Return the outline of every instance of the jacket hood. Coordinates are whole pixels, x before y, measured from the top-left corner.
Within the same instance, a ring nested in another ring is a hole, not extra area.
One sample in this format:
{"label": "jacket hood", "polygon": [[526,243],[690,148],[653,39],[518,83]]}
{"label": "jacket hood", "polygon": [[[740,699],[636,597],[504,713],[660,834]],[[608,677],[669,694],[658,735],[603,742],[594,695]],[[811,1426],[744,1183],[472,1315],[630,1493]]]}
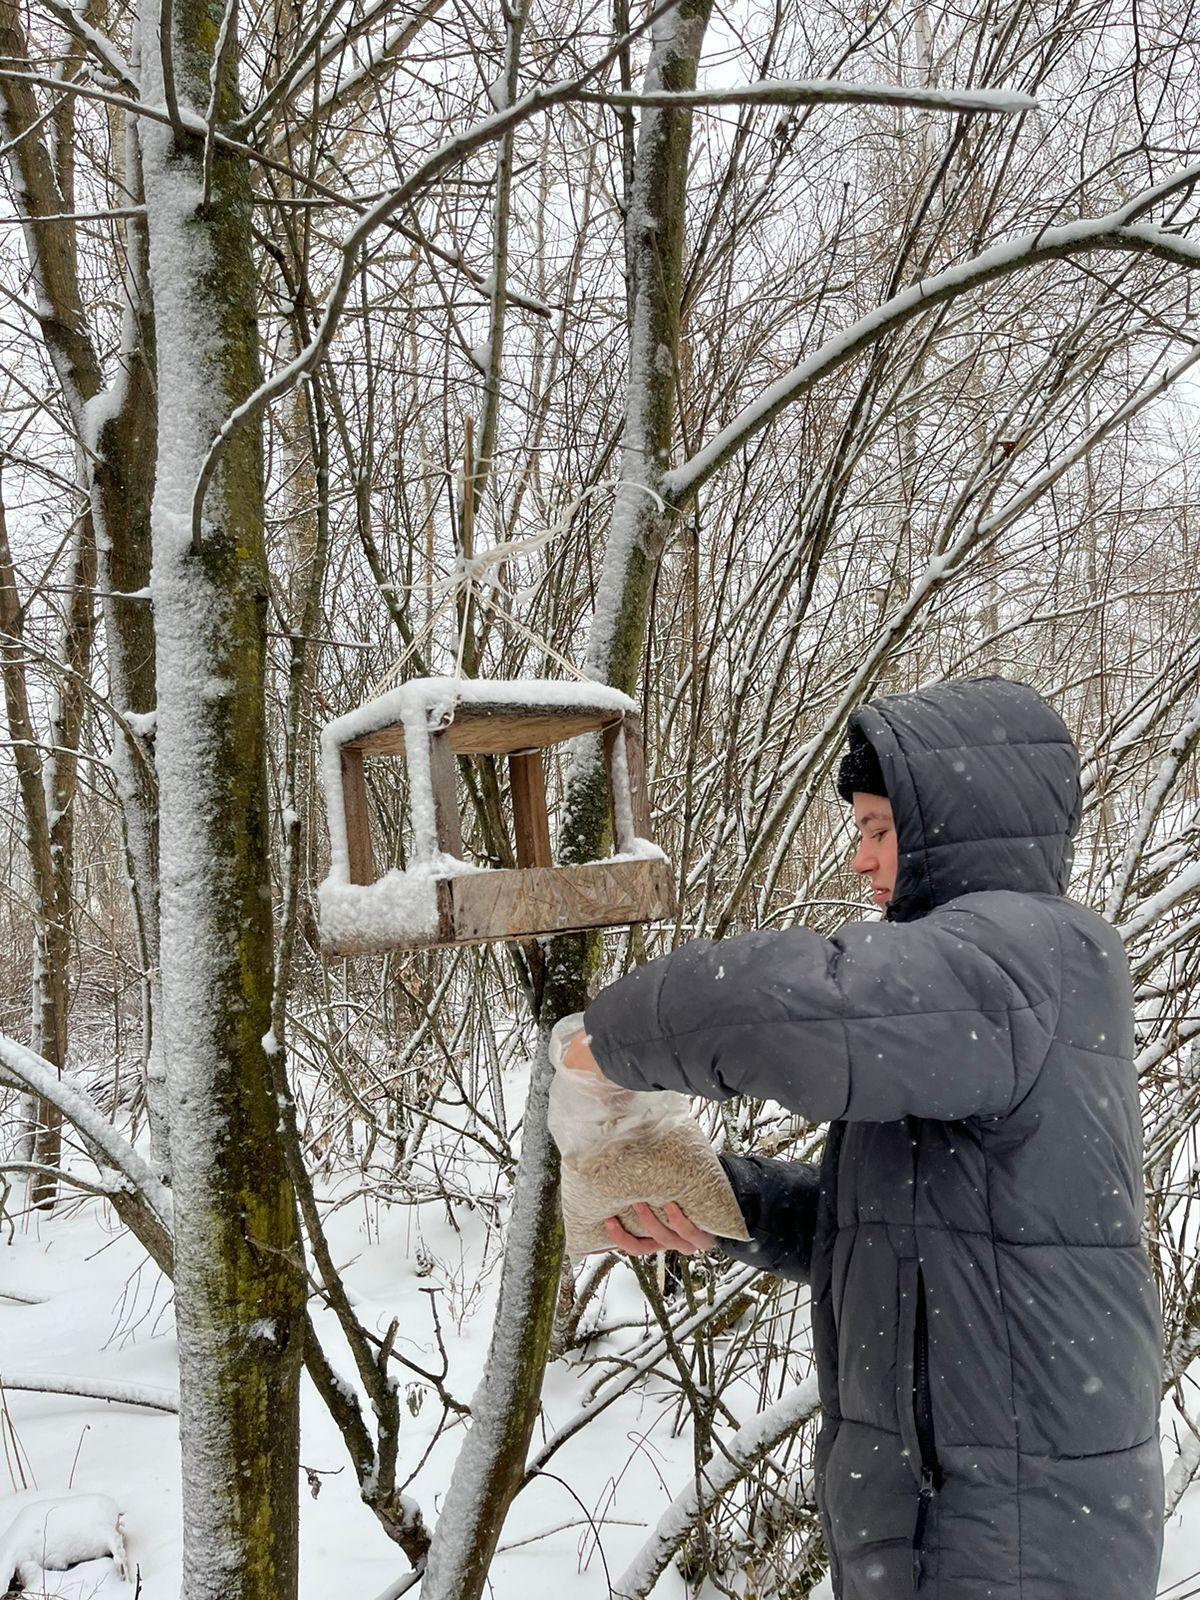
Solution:
{"label": "jacket hood", "polygon": [[878,756],[893,811],[898,841],[898,872],[886,918],[908,922],[963,894],[998,889],[1062,896],[1070,876],[1082,801],[1077,750],[1061,717],[1028,685],[993,677],[948,682],[907,694],[883,697],[860,706],[850,717],[850,731],[867,739]]}

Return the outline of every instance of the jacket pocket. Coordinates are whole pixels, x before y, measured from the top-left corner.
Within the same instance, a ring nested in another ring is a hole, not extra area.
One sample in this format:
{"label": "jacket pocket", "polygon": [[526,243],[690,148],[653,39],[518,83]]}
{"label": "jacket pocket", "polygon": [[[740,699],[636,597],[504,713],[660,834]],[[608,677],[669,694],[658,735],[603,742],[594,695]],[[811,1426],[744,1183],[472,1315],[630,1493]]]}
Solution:
{"label": "jacket pocket", "polygon": [[903,1450],[918,1489],[918,1508],[913,1537],[914,1586],[919,1581],[927,1518],[933,1500],[941,1485],[942,1475],[937,1456],[929,1372],[929,1343],[925,1285],[919,1259],[906,1257],[899,1263],[899,1319],[896,1370],[896,1405]]}

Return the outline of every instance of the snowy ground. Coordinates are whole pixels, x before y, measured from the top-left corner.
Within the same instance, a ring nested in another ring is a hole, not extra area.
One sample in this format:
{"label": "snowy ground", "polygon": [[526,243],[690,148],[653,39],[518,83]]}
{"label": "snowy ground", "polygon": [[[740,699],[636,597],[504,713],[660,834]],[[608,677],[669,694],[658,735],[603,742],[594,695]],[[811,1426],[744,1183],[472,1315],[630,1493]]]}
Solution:
{"label": "snowy ground", "polygon": [[[4,1371],[25,1375],[50,1373],[172,1389],[177,1382],[170,1303],[162,1281],[133,1239],[106,1226],[104,1209],[90,1202],[69,1217],[29,1218],[13,1239],[0,1240],[0,1350]],[[179,1461],[175,1418],[170,1414],[70,1396],[8,1391],[0,1507],[0,1542],[23,1505],[74,1491],[108,1493],[123,1511],[130,1581],[122,1582],[111,1559],[87,1562],[46,1587],[57,1600],[111,1600],[132,1595],[138,1570],[143,1600],[176,1600],[180,1582]],[[605,1563],[614,1578],[689,1473],[688,1441],[668,1437],[674,1407],[657,1405],[653,1390],[621,1401],[558,1454],[549,1467],[571,1490],[548,1477],[525,1490],[515,1505],[491,1574],[494,1600],[522,1600],[547,1580],[569,1578],[577,1600],[608,1596]],[[483,1230],[468,1213],[458,1212],[460,1235],[433,1206],[420,1208],[420,1241],[434,1260],[430,1271],[418,1273],[413,1210],[366,1216],[361,1205],[339,1212],[330,1233],[360,1315],[381,1333],[397,1313],[409,1338],[399,1346],[421,1364],[438,1364],[427,1296],[419,1291],[435,1286],[452,1367],[451,1392],[469,1401],[487,1352],[499,1275],[496,1262],[474,1299],[460,1290],[476,1278]],[[302,1594],[307,1597],[354,1595],[369,1600],[406,1570],[406,1562],[359,1501],[342,1443],[321,1404],[305,1386],[302,1462],[320,1475],[320,1496],[302,1493]],[[411,1488],[432,1524],[462,1433],[454,1430],[441,1441]],[[578,1409],[580,1374],[559,1363],[551,1370],[545,1393],[546,1426],[552,1430]],[[435,1395],[416,1392],[421,1408],[406,1424],[405,1460],[417,1464],[441,1412]],[[614,1320],[638,1314],[636,1284],[611,1282],[604,1315]],[[655,1591],[666,1600],[683,1600],[690,1590],[672,1571]],[[321,1329],[343,1373],[352,1370],[336,1331],[327,1320]],[[599,1550],[582,1508],[601,1525]]]}
{"label": "snowy ground", "polygon": [[[132,1239],[113,1230],[102,1207],[90,1201],[71,1215],[27,1219],[12,1239],[0,1238],[0,1356],[5,1371],[24,1375],[52,1373],[172,1389],[176,1383],[174,1334],[165,1287]],[[133,1596],[138,1573],[143,1600],[177,1600],[180,1579],[179,1462],[175,1418],[170,1414],[74,1397],[12,1391],[0,1416],[4,1445],[0,1492],[0,1547],[23,1506],[75,1490],[110,1495],[123,1512],[130,1578],[122,1581],[111,1558],[90,1561],[48,1581],[43,1592],[57,1600],[116,1600]],[[550,1467],[572,1490],[546,1477],[517,1500],[491,1572],[493,1600],[525,1600],[552,1581],[569,1582],[572,1600],[607,1600],[606,1568],[614,1579],[690,1471],[688,1441],[668,1436],[673,1412],[652,1390],[623,1399],[562,1450]],[[474,1299],[456,1286],[476,1280],[483,1230],[469,1212],[458,1211],[458,1233],[439,1207],[376,1214],[357,1203],[338,1212],[330,1233],[362,1317],[381,1330],[399,1313],[415,1361],[436,1360],[428,1299],[420,1290],[437,1286],[456,1396],[469,1399],[487,1350],[499,1273],[495,1262]],[[353,1595],[372,1600],[407,1566],[358,1499],[340,1440],[318,1400],[305,1393],[302,1462],[320,1475],[320,1496],[302,1493],[302,1595],[312,1600]],[[1160,1594],[1180,1600],[1200,1588],[1200,1488],[1191,1488],[1168,1528]],[[441,1441],[412,1486],[431,1524],[462,1433],[455,1431]],[[559,1363],[551,1369],[545,1393],[546,1425],[553,1429],[576,1410],[582,1388],[578,1371]],[[419,1461],[441,1409],[428,1394],[406,1428],[405,1460]],[[623,1271],[610,1280],[605,1320],[637,1314],[636,1286]],[[685,1600],[695,1594],[671,1568],[655,1590],[656,1600]],[[329,1348],[344,1372],[350,1370],[335,1333],[325,1324]],[[433,1266],[419,1271],[414,1221]],[[600,1526],[598,1546],[578,1501]]]}

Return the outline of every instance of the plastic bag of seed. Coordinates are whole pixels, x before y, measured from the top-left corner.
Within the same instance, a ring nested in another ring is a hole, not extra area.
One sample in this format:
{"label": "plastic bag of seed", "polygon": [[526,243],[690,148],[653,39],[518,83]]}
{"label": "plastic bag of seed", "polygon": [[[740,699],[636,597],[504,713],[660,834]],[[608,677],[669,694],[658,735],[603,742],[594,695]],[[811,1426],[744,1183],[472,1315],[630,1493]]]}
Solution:
{"label": "plastic bag of seed", "polygon": [[748,1234],[727,1176],[702,1129],[691,1115],[686,1095],[664,1091],[642,1092],[627,1090],[594,1073],[564,1067],[561,1054],[570,1038],[583,1030],[581,1013],[561,1020],[551,1033],[550,1058],[555,1070],[550,1091],[548,1123],[561,1157],[561,1199],[568,1255],[576,1259],[591,1252],[612,1247],[603,1220],[616,1215],[630,1234],[646,1236],[632,1208],[637,1202],[648,1202],[664,1223],[663,1206],[674,1201],[694,1224],[720,1237],[747,1240]]}

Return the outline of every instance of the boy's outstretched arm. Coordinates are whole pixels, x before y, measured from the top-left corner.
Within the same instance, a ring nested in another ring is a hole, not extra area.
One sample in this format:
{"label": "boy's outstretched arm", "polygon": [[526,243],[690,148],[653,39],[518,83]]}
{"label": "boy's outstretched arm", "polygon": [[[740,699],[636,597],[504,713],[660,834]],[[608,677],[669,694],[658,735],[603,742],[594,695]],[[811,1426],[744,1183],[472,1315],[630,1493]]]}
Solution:
{"label": "boy's outstretched arm", "polygon": [[1003,1114],[1030,1089],[1046,1056],[1061,1003],[1056,935],[1051,919],[1037,912],[1035,896],[1020,897],[1031,909],[1018,925],[1005,896],[979,894],[908,924],[851,923],[830,940],[802,928],[756,932],[720,942],[695,940],[629,973],[600,993],[583,1015],[592,1053],[602,1075],[630,1090],[672,1089],[719,1101],[741,1093],[774,1101],[812,1122],[840,1120],[891,1121],[910,1115],[943,1120]]}

